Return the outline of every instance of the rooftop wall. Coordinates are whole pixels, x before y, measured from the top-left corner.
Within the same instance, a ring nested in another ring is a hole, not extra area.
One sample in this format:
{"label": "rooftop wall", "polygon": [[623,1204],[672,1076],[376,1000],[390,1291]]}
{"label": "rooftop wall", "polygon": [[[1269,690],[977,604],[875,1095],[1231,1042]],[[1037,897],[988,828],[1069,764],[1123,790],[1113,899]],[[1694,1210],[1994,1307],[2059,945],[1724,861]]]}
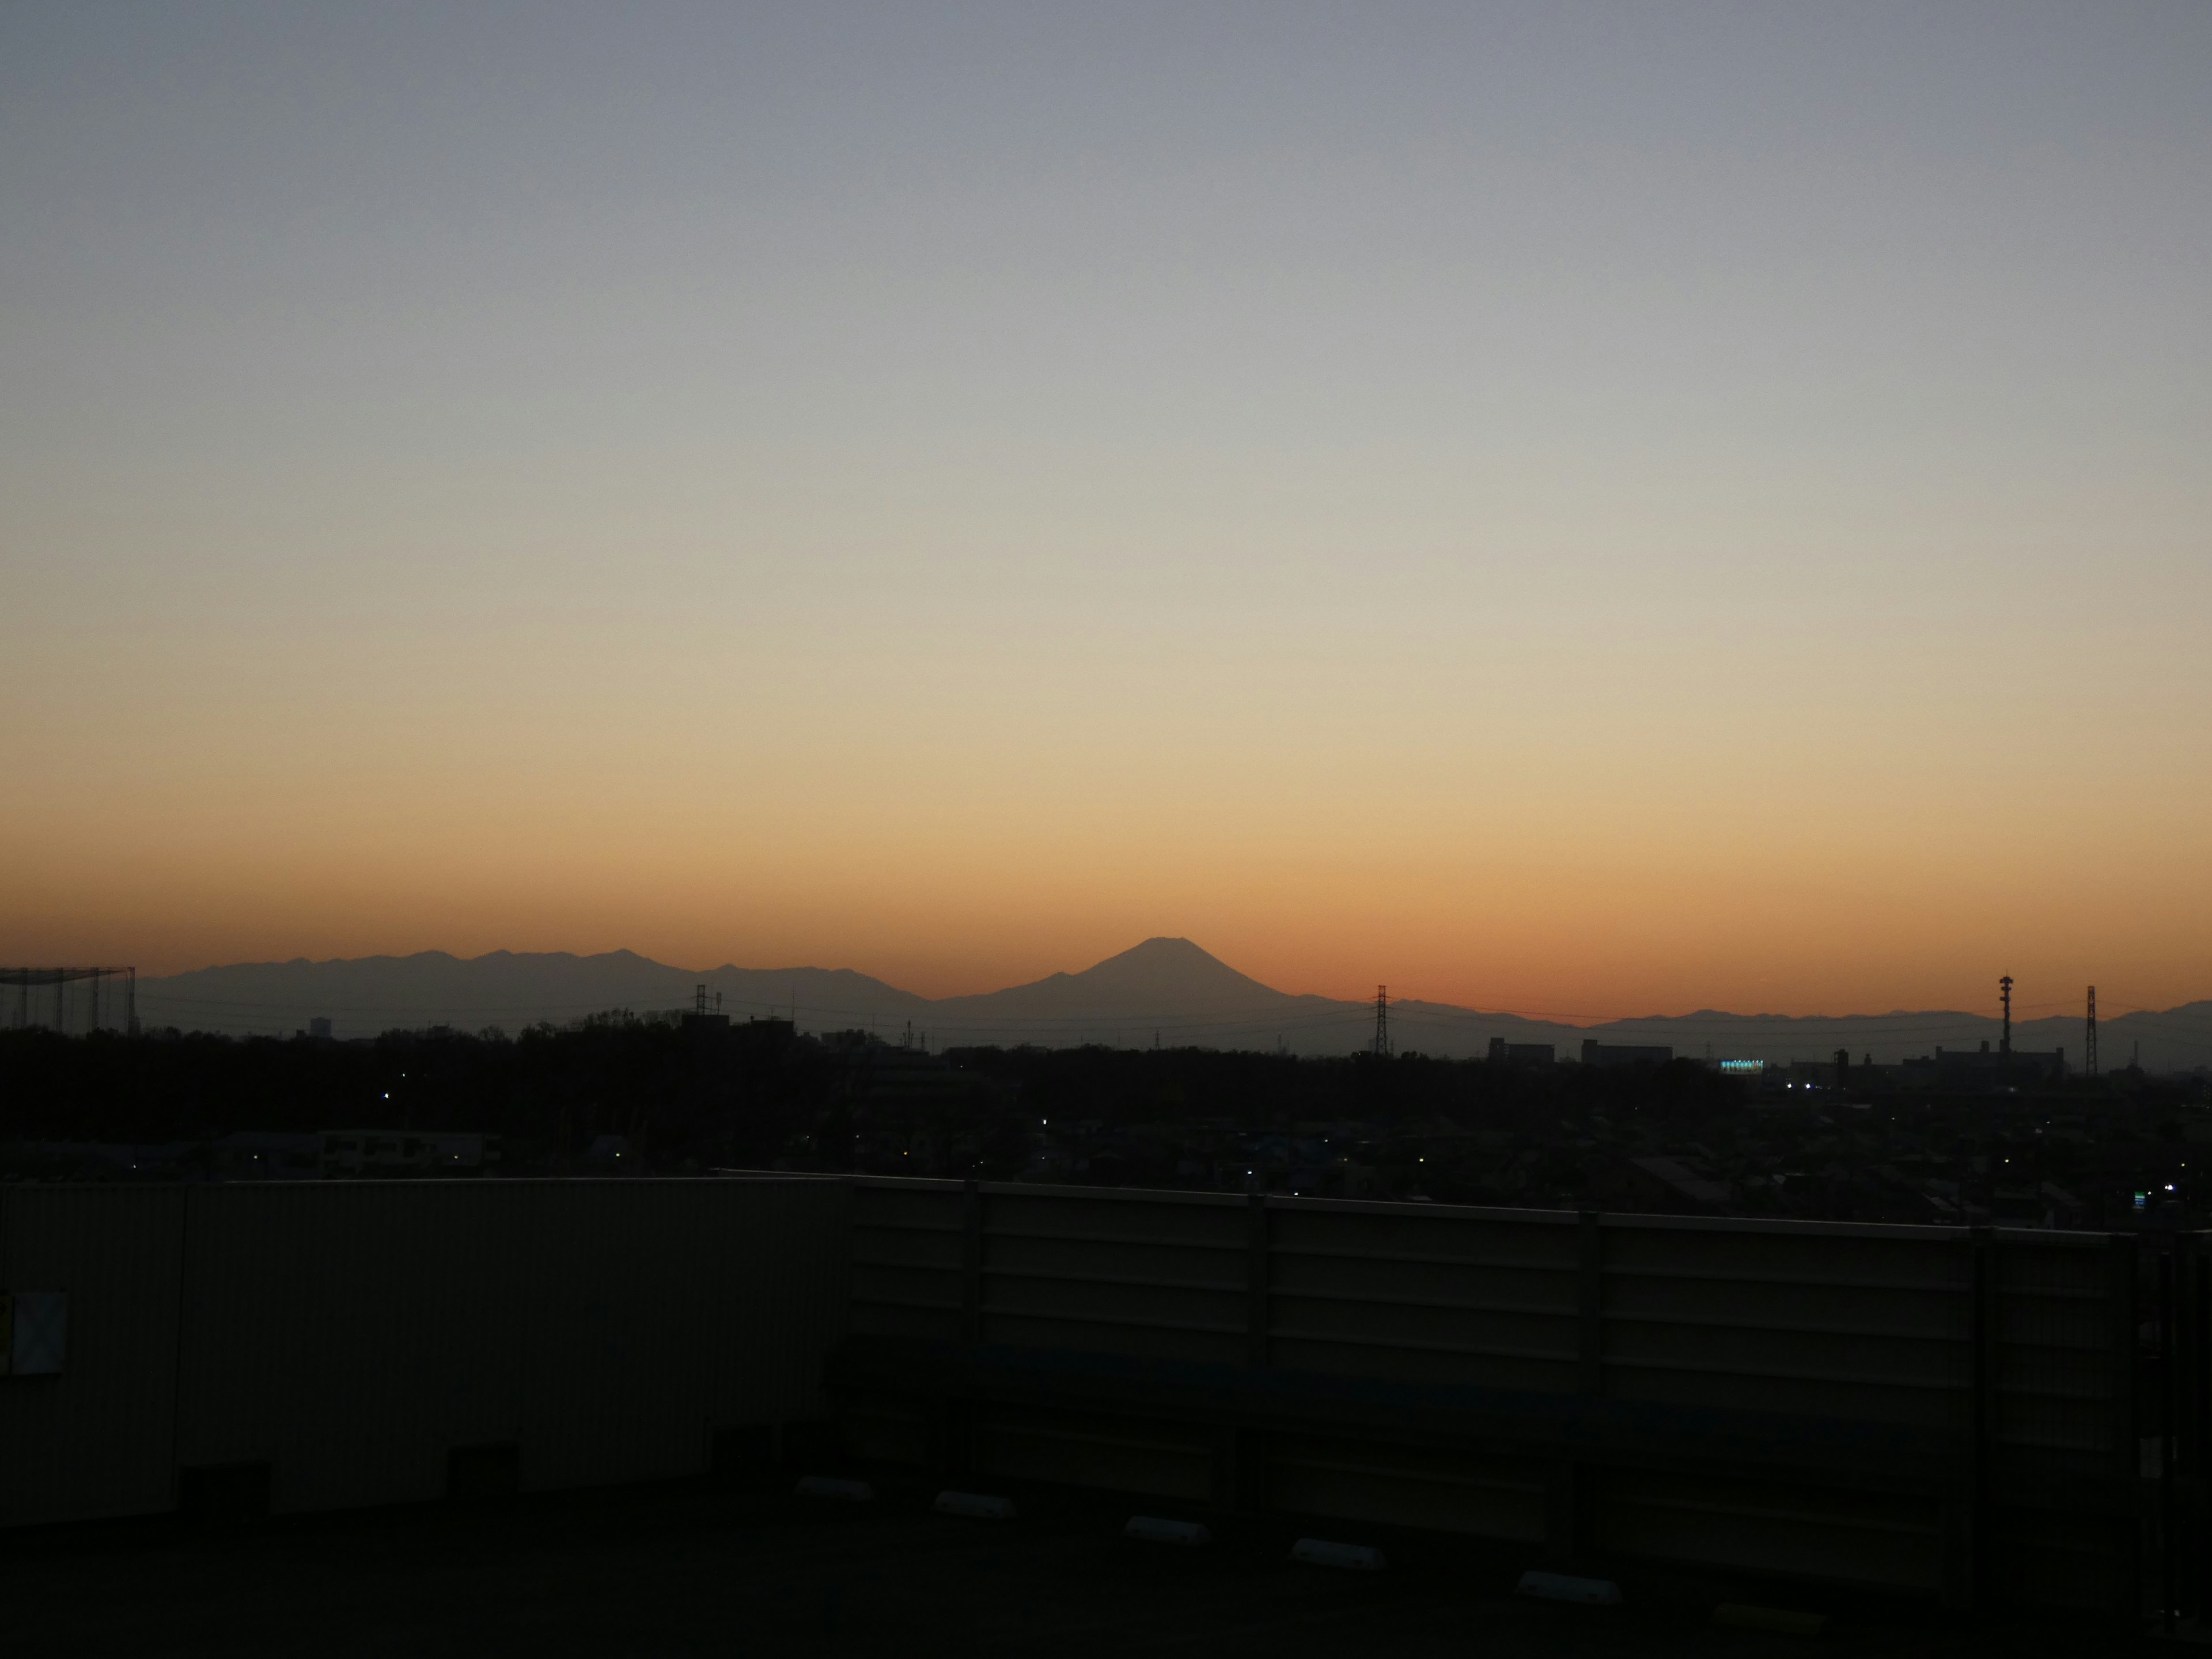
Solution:
{"label": "rooftop wall", "polygon": [[0,1285],[69,1292],[68,1356],[59,1376],[0,1379],[0,1524],[155,1514],[175,1506],[188,1471],[265,1466],[270,1509],[288,1513],[446,1496],[456,1449],[507,1449],[524,1491],[701,1474],[717,1429],[824,1417],[823,1363],[842,1329],[846,1188],[834,1181],[767,1180],[253,1183],[179,1187],[15,1187],[0,1190]]}
{"label": "rooftop wall", "polygon": [[2135,1608],[2185,1527],[2203,1540],[2212,1279],[2199,1239],[1784,1223],[918,1181],[763,1176],[700,1181],[398,1182],[0,1188],[0,1290],[68,1293],[67,1358],[58,1375],[0,1377],[0,1525],[161,1513],[222,1471],[250,1472],[277,1513],[429,1499],[453,1492],[476,1456],[526,1491],[701,1474],[720,1431],[840,1418],[848,1452],[1002,1480],[1069,1481],[1206,1509],[1307,1516],[1516,1540],[1562,1561],[1630,1558],[1854,1584],[1953,1601]]}
{"label": "rooftop wall", "polygon": [[1614,1553],[1975,1601],[2130,1606],[2139,1591],[2138,1276],[2135,1240],[2087,1234],[1751,1221],[866,1179],[855,1183],[852,1333],[837,1373],[854,1437],[879,1455],[965,1458],[981,1472],[1134,1487],[1183,1501],[1451,1528],[1541,1545],[1565,1559]]}

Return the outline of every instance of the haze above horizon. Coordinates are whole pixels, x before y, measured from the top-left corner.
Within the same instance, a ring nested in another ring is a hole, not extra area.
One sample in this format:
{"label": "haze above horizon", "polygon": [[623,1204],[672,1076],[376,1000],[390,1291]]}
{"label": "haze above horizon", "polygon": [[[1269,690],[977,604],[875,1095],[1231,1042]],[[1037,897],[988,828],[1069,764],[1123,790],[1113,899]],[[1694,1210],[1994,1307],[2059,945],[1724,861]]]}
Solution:
{"label": "haze above horizon", "polygon": [[[589,954],[558,951],[525,952],[495,950],[469,957],[436,950],[365,957],[213,964],[144,982],[151,989],[196,976],[264,969],[401,969],[434,958],[463,969],[507,963],[585,967],[602,963],[625,963],[709,979],[732,971],[754,978],[785,974],[859,977],[871,985],[934,1006],[988,1000],[1012,994],[1048,991],[1061,984],[1092,991],[1129,1012],[1171,1013],[1202,1004],[1241,1000],[1247,993],[1261,1000],[1321,997],[1340,1001],[1331,994],[1272,985],[1243,973],[1188,939],[1162,934],[1088,965],[1054,970],[1039,979],[928,995],[916,993],[854,963],[664,963],[626,949]],[[1394,1006],[1416,1004],[1569,1024],[1596,1024],[1617,1021],[1717,1013],[1729,1018],[1844,1018],[1896,1013],[1954,1012],[1987,1018],[1987,1008],[1820,1010],[1791,1014],[1760,1008],[1726,1010],[1712,1007],[1629,1010],[1561,1010],[1498,1005],[1477,1010],[1402,988],[1389,999]],[[2035,1001],[2026,989],[2013,1006],[2022,1019],[2076,1012],[2077,998],[2060,997]],[[2106,996],[2103,1004],[2106,1017],[2147,1011]],[[841,1012],[809,1004],[805,1012],[817,1015]],[[1348,999],[1361,1008],[1371,1006],[1369,997]]]}
{"label": "haze above horizon", "polygon": [[19,3],[0,20],[0,961],[133,961],[148,973],[289,957],[629,948],[661,962],[845,963],[933,998],[1025,983],[1161,934],[1189,935],[1268,986],[1594,1017],[1723,1007],[1796,1014],[1987,1006],[1999,972],[2054,1006],[2168,1007],[2212,994],[2212,690],[2201,638],[2212,604],[2212,9],[2156,4],[1504,9],[485,5],[459,10]]}

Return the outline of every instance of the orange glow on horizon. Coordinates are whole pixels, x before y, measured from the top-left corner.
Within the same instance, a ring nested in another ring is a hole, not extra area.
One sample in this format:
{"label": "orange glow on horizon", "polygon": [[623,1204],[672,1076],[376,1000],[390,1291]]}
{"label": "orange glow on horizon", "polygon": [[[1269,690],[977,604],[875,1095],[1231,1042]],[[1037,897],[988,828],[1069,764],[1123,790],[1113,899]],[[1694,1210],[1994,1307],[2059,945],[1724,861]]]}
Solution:
{"label": "orange glow on horizon", "polygon": [[847,966],[929,996],[999,989],[1176,934],[1285,992],[1405,997],[1584,1021],[1654,1013],[1988,1009],[2006,972],[2027,1006],[2166,1007],[2212,995],[2212,105],[2202,94],[2212,8],[2038,14],[1771,8],[1752,30],[1728,9],[1407,9],[1386,27],[1172,7],[1132,30],[1064,7],[950,23],[923,9],[580,8],[555,27],[501,8],[289,8],[280,28],[227,9],[43,6],[0,11],[0,962],[133,962],[148,973],[302,956],[628,949],[678,966]]}

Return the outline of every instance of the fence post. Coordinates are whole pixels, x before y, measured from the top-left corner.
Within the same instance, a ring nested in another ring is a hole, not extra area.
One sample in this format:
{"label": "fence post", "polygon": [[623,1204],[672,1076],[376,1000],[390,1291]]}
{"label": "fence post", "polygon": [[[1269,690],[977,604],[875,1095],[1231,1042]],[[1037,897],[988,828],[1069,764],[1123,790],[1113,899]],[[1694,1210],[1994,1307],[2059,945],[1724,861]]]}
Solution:
{"label": "fence post", "polygon": [[2184,1315],[2179,1324],[2185,1345],[2183,1444],[2189,1551],[2183,1574],[2184,1612],[2202,1623],[2209,1612],[2206,1580],[2208,1546],[2212,1546],[2212,1535],[2208,1535],[2208,1494],[2212,1492],[2212,1457],[2208,1457],[2208,1438],[2212,1438],[2212,1261],[2207,1261],[2205,1234],[2191,1235],[2184,1259],[2188,1269],[2184,1283]]}
{"label": "fence post", "polygon": [[2000,1320],[1996,1247],[1991,1226],[1971,1227],[1972,1331],[1970,1472],[1968,1491],[1969,1606],[1985,1612],[1994,1600],[1991,1486],[1996,1472],[1994,1443],[1999,1383],[1998,1346]]}
{"label": "fence post", "polygon": [[[1221,1510],[1248,1514],[1263,1511],[1267,1504],[1267,1447],[1263,1431],[1234,1420],[1217,1431],[1214,1453],[1213,1502]],[[1246,1340],[1244,1363],[1249,1376],[1266,1370],[1269,1358],[1271,1224],[1265,1194],[1253,1193],[1246,1200]]]}
{"label": "fence post", "polygon": [[983,1251],[982,1223],[982,1196],[978,1182],[971,1177],[963,1182],[962,1198],[961,1341],[970,1348],[981,1341]]}
{"label": "fence post", "polygon": [[[1577,1284],[1577,1379],[1583,1410],[1577,1417],[1586,1432],[1595,1429],[1594,1406],[1603,1398],[1603,1241],[1599,1212],[1584,1210],[1577,1213],[1576,1244]],[[1589,1544],[1591,1528],[1591,1472],[1572,1450],[1551,1472],[1547,1492],[1546,1547],[1547,1555],[1562,1563],[1579,1559]]]}
{"label": "fence post", "polygon": [[1954,1491],[1943,1504],[1945,1560],[1942,1597],[1946,1607],[1962,1611],[1984,1608],[1989,1599],[1990,1443],[1995,1399],[1995,1277],[1990,1228],[1975,1225],[1959,1231],[1966,1255],[1963,1283],[1966,1359],[1964,1407]]}
{"label": "fence post", "polygon": [[1603,1260],[1600,1217],[1597,1212],[1583,1211],[1578,1214],[1578,1366],[1580,1393],[1591,1401],[1603,1395]]}
{"label": "fence post", "polygon": [[2160,1618],[2166,1636],[2174,1634],[2178,1594],[2179,1540],[2177,1534],[2176,1466],[2180,1393],[2177,1366],[2176,1325],[2179,1303],[2177,1280],[2179,1238],[2168,1237],[2158,1253],[2156,1296],[2160,1389],[2158,1406]]}
{"label": "fence post", "polygon": [[1265,1194],[1254,1193],[1247,1199],[1247,1333],[1246,1366],[1254,1372],[1267,1368],[1269,1348],[1271,1249],[1270,1221]]}
{"label": "fence post", "polygon": [[2122,1565],[2114,1590],[2115,1609],[2131,1620],[2142,1617],[2143,1595],[2142,1547],[2145,1522],[2142,1502],[2140,1313],[2138,1238],[2132,1234],[2112,1234],[2109,1269],[2112,1425],[2111,1469],[2113,1490],[2119,1499],[2111,1521],[2123,1539]]}

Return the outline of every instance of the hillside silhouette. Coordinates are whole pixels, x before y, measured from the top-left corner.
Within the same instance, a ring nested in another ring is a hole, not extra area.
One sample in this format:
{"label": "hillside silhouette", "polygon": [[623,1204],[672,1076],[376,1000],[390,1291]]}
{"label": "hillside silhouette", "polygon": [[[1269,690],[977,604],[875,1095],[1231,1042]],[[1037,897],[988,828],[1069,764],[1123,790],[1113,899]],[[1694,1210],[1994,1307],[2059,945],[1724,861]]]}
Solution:
{"label": "hillside silhouette", "polygon": [[[1086,968],[988,993],[931,1000],[848,968],[676,968],[624,950],[599,954],[494,952],[465,960],[447,953],[219,966],[139,981],[140,1016],[148,1027],[289,1036],[316,1018],[331,1018],[340,1037],[443,1025],[465,1030],[563,1023],[617,1007],[644,1013],[690,1006],[702,983],[728,1016],[794,1018],[803,1030],[865,1030],[902,1038],[908,1024],[933,1047],[1103,1044],[1124,1048],[1196,1046],[1330,1055],[1364,1047],[1373,1029],[1370,1003],[1284,992],[1240,972],[1186,938],[1157,937]],[[1391,1006],[1394,1047],[1449,1057],[1480,1056],[1493,1039],[1553,1045],[1563,1060],[1578,1054],[1583,1040],[1669,1046],[1680,1055],[1784,1060],[1826,1058],[1839,1048],[1886,1060],[2000,1042],[2000,1022],[1991,1015],[1957,1011],[1902,1011],[1871,1015],[1803,1017],[1715,1012],[1621,1019],[1586,1026],[1411,1000]],[[2146,1069],[2166,1072],[2212,1065],[2212,1000],[2106,1018],[2100,1028],[2105,1066],[2118,1070],[2137,1051]],[[2073,1015],[2014,1023],[2014,1048],[2081,1055],[2081,1022]]]}

